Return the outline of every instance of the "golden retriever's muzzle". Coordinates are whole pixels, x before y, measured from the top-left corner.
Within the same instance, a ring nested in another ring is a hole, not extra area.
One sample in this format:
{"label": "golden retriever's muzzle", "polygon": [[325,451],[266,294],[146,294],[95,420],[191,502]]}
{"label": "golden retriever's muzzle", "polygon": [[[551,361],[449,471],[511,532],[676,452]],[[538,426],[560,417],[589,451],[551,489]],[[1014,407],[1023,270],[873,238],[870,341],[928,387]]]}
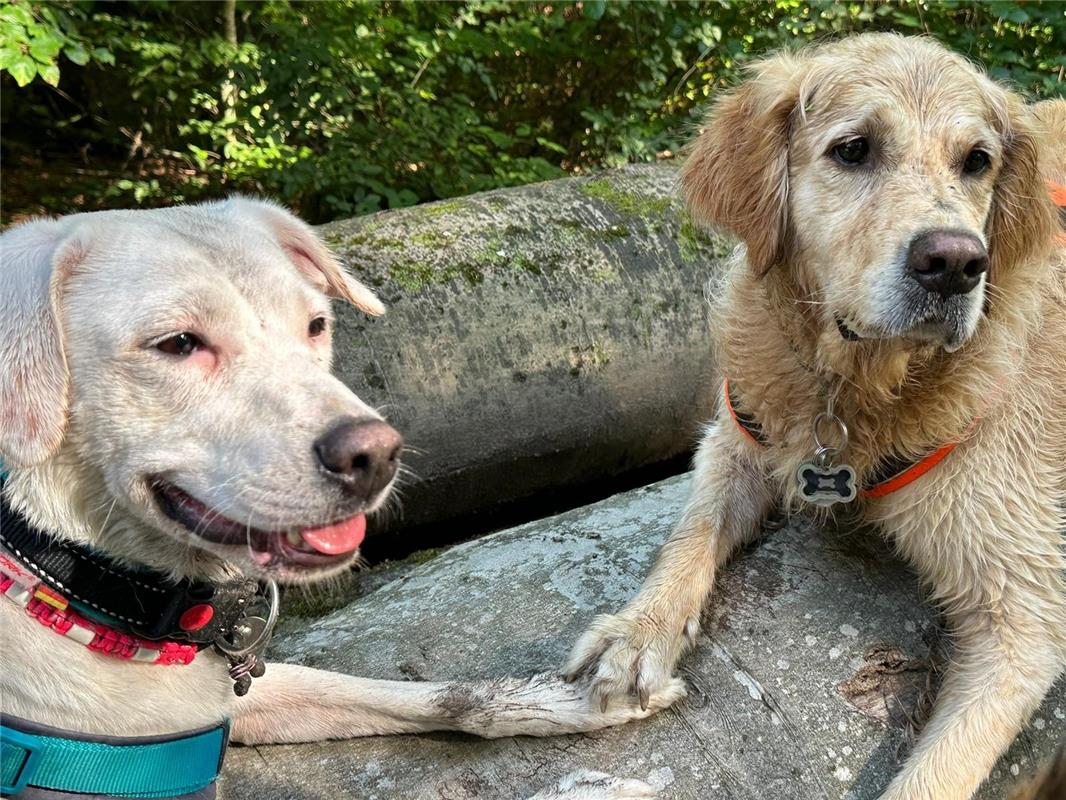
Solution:
{"label": "golden retriever's muzzle", "polygon": [[960,347],[973,332],[984,305],[984,280],[989,267],[989,257],[983,242],[969,231],[950,229],[935,229],[917,233],[900,253],[896,268],[875,281],[874,294],[876,301],[872,332],[865,327],[865,321],[838,315],[838,326],[846,339],[850,332],[858,338],[902,337],[938,344],[951,351]]}

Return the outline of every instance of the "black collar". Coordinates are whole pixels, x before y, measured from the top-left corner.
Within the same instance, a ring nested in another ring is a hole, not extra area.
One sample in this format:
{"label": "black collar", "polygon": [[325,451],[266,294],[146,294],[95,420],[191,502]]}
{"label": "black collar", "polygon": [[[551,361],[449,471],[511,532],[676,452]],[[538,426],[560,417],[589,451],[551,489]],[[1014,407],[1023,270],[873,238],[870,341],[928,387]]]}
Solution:
{"label": "black collar", "polygon": [[86,546],[56,537],[30,525],[23,515],[14,511],[3,496],[3,482],[0,478],[0,544],[46,584],[93,615],[106,617],[105,623],[150,640],[168,639],[194,643],[205,647],[232,633],[236,624],[244,618],[260,591],[258,581],[243,578],[220,584],[188,579],[176,581],[166,574],[144,567],[131,568]]}

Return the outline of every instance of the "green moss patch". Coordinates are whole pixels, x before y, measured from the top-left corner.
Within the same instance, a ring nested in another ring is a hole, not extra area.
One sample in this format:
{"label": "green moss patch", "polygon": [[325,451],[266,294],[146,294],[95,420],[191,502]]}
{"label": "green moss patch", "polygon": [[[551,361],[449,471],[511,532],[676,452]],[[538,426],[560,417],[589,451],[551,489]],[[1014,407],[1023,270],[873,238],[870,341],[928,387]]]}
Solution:
{"label": "green moss patch", "polygon": [[615,185],[608,179],[597,179],[581,184],[581,191],[588,196],[605,202],[621,213],[646,219],[663,214],[671,208],[672,202],[670,198],[653,197],[621,189]]}

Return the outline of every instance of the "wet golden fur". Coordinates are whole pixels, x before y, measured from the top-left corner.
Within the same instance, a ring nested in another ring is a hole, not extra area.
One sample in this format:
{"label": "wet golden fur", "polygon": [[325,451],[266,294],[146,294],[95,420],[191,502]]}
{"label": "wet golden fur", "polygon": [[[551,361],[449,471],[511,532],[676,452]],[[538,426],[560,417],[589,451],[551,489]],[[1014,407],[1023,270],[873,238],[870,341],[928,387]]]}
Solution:
{"label": "wet golden fur", "polygon": [[[681,183],[694,216],[738,235],[744,242],[725,278],[715,326],[719,363],[742,407],[756,416],[771,445],[761,449],[742,435],[724,410],[707,430],[696,455],[691,500],[640,593],[619,614],[598,619],[576,645],[567,669],[571,676],[590,674],[596,700],[652,692],[673,674],[677,658],[695,639],[701,607],[712,589],[715,572],[738,546],[758,535],[765,514],[781,500],[797,508],[793,474],[812,454],[812,422],[831,396],[852,434],[844,456],[861,478],[890,453],[914,456],[966,435],[948,459],[914,484],[860,507],[919,573],[953,629],[957,647],[933,715],[883,800],[964,800],[972,795],[1045,695],[1066,662],[1066,568],[1061,537],[1066,478],[1066,249],[1054,243],[1058,225],[1045,181],[1066,169],[1066,102],[1031,107],[931,40],[872,33],[755,63],[746,82],[717,102],[684,167]],[[963,230],[979,238],[989,251],[990,271],[947,326],[912,325],[901,320],[894,277],[908,242],[929,228]],[[881,145],[875,170],[842,170],[826,157],[835,140],[858,132]],[[979,175],[961,175],[960,162],[978,145],[991,155],[991,165]],[[836,327],[840,317],[864,338],[846,341]]]}

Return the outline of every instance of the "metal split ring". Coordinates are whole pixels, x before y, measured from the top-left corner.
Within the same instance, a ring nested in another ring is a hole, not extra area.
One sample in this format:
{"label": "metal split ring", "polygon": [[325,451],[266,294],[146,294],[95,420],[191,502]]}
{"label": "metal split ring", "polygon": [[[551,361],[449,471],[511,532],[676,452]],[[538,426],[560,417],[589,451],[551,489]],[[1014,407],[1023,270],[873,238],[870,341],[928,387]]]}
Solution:
{"label": "metal split ring", "polygon": [[229,672],[230,678],[236,680],[241,677],[250,673],[256,665],[257,659],[254,654],[248,654],[231,666]]}
{"label": "metal split ring", "polygon": [[840,452],[834,448],[822,447],[818,447],[811,461],[820,469],[830,469],[834,466],[836,457]]}
{"label": "metal split ring", "polygon": [[[815,419],[813,425],[813,436],[817,452],[828,452],[839,453],[846,449],[849,437],[847,425],[843,420],[830,411],[826,411],[819,414]],[[835,425],[835,441],[824,441],[819,434],[820,430],[826,424]]]}
{"label": "metal split ring", "polygon": [[[237,660],[249,654],[261,653],[269,642],[278,617],[279,607],[279,592],[276,582],[272,579],[266,579],[265,584],[266,595],[259,595],[245,608],[245,616],[234,625],[233,630],[216,638],[214,645],[224,654],[232,660]],[[264,617],[254,613],[254,606],[266,606]],[[254,636],[248,641],[248,635]]]}

